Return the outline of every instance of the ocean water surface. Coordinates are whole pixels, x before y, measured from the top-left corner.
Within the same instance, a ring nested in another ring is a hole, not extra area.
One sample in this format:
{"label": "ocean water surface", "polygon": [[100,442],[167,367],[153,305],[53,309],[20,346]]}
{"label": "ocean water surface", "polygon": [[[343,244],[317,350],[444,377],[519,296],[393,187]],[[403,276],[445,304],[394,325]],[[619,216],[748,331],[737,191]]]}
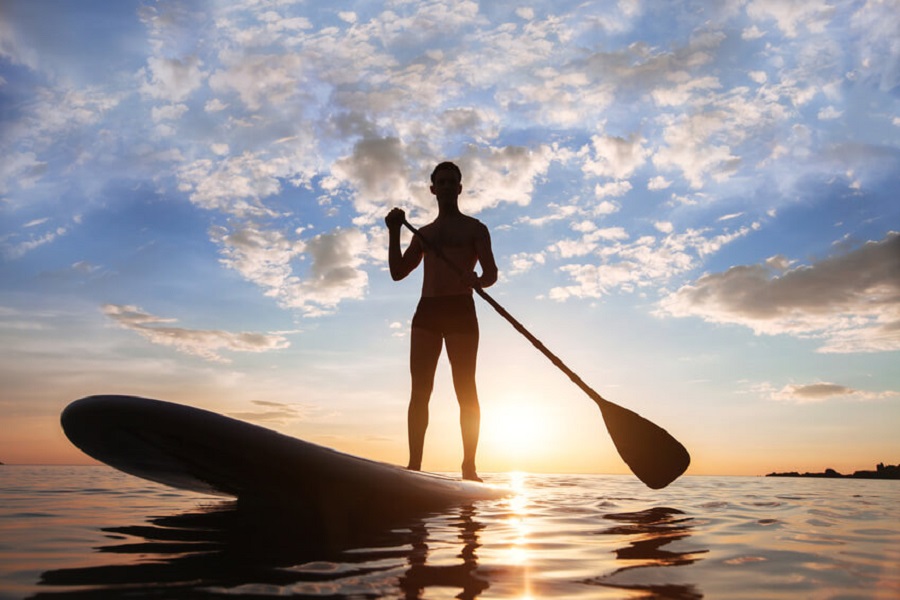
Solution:
{"label": "ocean water surface", "polygon": [[507,499],[454,508],[401,521],[350,528],[337,523],[309,523],[286,511],[246,511],[226,499],[174,490],[102,467],[44,467],[4,466],[0,468],[0,598],[144,598],[291,597],[329,599],[394,598],[532,599],[665,598],[824,598],[900,599],[900,481],[884,481],[687,476],[663,490],[652,491],[631,476],[494,474],[487,481],[512,487],[516,492]]}

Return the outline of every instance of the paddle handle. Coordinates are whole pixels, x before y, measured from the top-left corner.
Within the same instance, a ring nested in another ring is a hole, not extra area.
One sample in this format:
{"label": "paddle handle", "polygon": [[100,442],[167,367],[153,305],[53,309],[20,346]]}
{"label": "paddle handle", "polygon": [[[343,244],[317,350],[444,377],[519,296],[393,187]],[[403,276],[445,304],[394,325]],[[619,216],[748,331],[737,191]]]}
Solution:
{"label": "paddle handle", "polygon": [[[537,349],[543,354],[573,382],[597,403],[601,409],[607,407],[610,403],[588,385],[570,368],[523,325],[481,287],[476,285],[472,289],[489,304]],[[403,224],[415,235],[420,239],[423,244],[442,260],[446,262],[463,279],[466,275],[461,268],[446,257],[439,248],[429,243],[417,229],[404,219]]]}

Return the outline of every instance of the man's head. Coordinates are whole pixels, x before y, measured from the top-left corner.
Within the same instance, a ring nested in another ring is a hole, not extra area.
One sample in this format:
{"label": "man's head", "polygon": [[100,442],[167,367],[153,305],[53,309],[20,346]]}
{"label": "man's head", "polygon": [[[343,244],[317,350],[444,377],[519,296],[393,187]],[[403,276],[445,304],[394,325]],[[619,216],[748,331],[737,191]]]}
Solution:
{"label": "man's head", "polygon": [[437,174],[442,171],[450,171],[455,174],[457,179],[457,183],[461,183],[461,172],[458,166],[452,162],[446,161],[438,164],[434,169],[431,175],[431,181],[433,185],[435,183],[435,179]]}

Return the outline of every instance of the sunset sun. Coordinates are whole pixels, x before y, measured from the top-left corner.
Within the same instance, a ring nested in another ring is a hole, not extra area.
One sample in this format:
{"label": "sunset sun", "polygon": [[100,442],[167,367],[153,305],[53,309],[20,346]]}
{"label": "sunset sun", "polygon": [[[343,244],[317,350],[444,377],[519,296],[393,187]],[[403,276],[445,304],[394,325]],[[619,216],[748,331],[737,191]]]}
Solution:
{"label": "sunset sun", "polygon": [[524,461],[541,455],[553,444],[558,428],[553,424],[556,420],[548,406],[523,397],[507,399],[493,406],[484,408],[482,442],[485,452],[505,460],[518,467],[525,467]]}

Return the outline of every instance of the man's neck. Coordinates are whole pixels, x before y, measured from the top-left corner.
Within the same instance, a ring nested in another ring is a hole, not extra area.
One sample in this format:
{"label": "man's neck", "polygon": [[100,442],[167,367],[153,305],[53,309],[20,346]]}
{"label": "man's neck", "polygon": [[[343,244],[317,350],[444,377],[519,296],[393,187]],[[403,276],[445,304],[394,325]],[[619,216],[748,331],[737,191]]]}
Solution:
{"label": "man's neck", "polygon": [[462,215],[458,205],[458,199],[448,200],[450,199],[438,203],[439,212],[437,217],[452,217]]}

